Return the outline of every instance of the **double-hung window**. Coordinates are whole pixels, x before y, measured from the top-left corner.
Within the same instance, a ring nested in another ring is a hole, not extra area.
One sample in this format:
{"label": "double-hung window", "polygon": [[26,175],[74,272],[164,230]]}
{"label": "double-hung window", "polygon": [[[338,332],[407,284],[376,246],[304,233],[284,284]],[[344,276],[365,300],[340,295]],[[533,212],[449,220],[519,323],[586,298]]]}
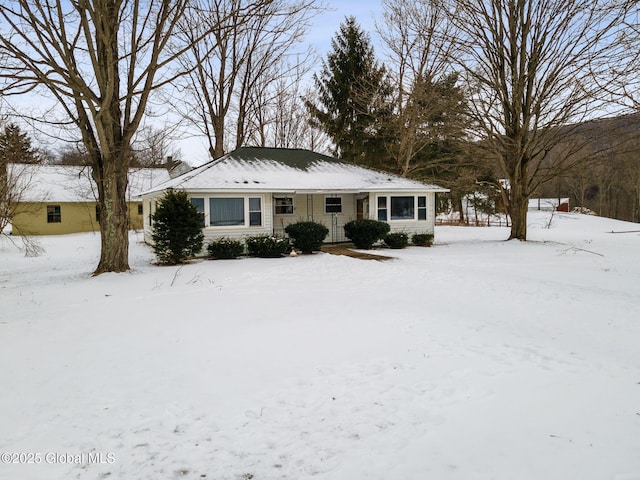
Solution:
{"label": "double-hung window", "polygon": [[291,197],[275,197],[274,201],[275,207],[275,215],[291,215],[294,213],[293,198]]}
{"label": "double-hung window", "polygon": [[262,224],[261,198],[257,197],[252,197],[248,199],[249,205],[249,226],[261,226]]}
{"label": "double-hung window", "polygon": [[205,199],[200,197],[193,197],[190,199],[191,203],[191,204],[195,206],[200,216],[201,226],[205,228]]}
{"label": "double-hung window", "polygon": [[378,221],[387,221],[388,219],[387,206],[387,197],[381,196],[382,197],[378,197],[377,207],[378,211]]}
{"label": "double-hung window", "polygon": [[342,197],[325,197],[325,213],[342,213]]}
{"label": "double-hung window", "polygon": [[426,197],[424,196],[418,196],[417,199],[418,203],[417,212],[417,219],[420,220],[426,220],[427,218],[427,212]]}

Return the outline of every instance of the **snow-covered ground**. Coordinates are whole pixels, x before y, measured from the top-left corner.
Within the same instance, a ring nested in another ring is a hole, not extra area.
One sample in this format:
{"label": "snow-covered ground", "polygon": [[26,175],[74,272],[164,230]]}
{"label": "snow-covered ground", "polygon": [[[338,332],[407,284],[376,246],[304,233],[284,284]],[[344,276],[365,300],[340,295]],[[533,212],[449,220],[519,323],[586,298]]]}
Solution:
{"label": "snow-covered ground", "polygon": [[640,479],[640,233],[609,233],[640,230],[640,225],[575,214],[556,214],[547,230],[549,212],[530,215],[530,242],[505,242],[507,228],[437,227],[435,247],[378,251],[396,258],[385,263],[321,254],[292,258],[201,261],[181,267],[156,267],[150,250],[134,234],[131,244],[131,273],[89,276],[98,259],[99,236],[87,234],[40,238],[46,252],[40,257],[26,258],[5,238],[0,241],[0,428],[0,479],[161,479],[258,480],[283,479],[636,480]]}

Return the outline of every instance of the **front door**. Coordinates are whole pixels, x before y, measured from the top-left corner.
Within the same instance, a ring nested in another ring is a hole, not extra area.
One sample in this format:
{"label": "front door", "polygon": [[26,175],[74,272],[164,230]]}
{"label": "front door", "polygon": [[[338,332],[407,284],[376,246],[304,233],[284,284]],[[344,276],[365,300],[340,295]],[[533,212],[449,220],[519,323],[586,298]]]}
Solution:
{"label": "front door", "polygon": [[365,199],[363,198],[357,198],[356,201],[356,218],[359,220],[366,218],[364,217]]}

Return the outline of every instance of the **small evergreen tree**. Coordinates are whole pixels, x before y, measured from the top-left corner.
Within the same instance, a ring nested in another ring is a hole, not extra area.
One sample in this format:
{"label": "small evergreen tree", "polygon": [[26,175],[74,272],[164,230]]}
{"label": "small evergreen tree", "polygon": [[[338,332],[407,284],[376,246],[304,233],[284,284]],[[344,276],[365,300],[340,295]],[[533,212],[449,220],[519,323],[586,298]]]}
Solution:
{"label": "small evergreen tree", "polygon": [[204,238],[202,231],[202,218],[196,207],[192,204],[185,191],[175,191],[170,189],[160,201],[155,212],[152,217],[153,223],[153,229],[152,238],[154,242],[154,250],[160,263],[173,265],[185,262],[189,257],[193,257],[202,250]]}

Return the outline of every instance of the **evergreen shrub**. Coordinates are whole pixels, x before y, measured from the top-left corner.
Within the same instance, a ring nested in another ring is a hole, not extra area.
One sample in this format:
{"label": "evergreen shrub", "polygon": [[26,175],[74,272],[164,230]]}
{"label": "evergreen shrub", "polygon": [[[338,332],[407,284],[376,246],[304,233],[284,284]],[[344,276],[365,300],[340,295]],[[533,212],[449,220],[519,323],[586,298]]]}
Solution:
{"label": "evergreen shrub", "polygon": [[202,221],[201,216],[184,191],[176,191],[169,189],[159,202],[155,212],[152,217],[153,225],[152,239],[154,243],[153,248],[159,262],[163,264],[173,265],[183,263],[189,258],[195,256],[202,250],[204,238],[202,231]]}
{"label": "evergreen shrub", "polygon": [[409,238],[407,233],[399,232],[395,232],[389,233],[384,237],[384,243],[388,246],[393,249],[401,249],[407,247],[409,242]]}
{"label": "evergreen shrub", "polygon": [[245,248],[243,242],[233,239],[225,237],[221,237],[210,242],[207,246],[208,253],[211,258],[220,259],[233,259],[237,258],[243,254]]}
{"label": "evergreen shrub", "polygon": [[293,241],[293,246],[306,254],[309,254],[320,249],[324,240],[329,233],[329,229],[324,225],[311,221],[302,221],[288,225],[285,229],[285,231]]}
{"label": "evergreen shrub", "polygon": [[278,258],[290,251],[290,246],[289,239],[273,235],[257,235],[246,238],[246,243],[249,255],[262,258]]}
{"label": "evergreen shrub", "polygon": [[412,236],[411,241],[413,245],[420,246],[431,246],[433,242],[434,235],[429,233],[417,233]]}
{"label": "evergreen shrub", "polygon": [[390,231],[390,227],[387,223],[370,219],[360,219],[358,220],[350,221],[344,225],[345,234],[354,244],[356,248],[363,249],[370,249],[374,243],[384,238],[386,234]]}

